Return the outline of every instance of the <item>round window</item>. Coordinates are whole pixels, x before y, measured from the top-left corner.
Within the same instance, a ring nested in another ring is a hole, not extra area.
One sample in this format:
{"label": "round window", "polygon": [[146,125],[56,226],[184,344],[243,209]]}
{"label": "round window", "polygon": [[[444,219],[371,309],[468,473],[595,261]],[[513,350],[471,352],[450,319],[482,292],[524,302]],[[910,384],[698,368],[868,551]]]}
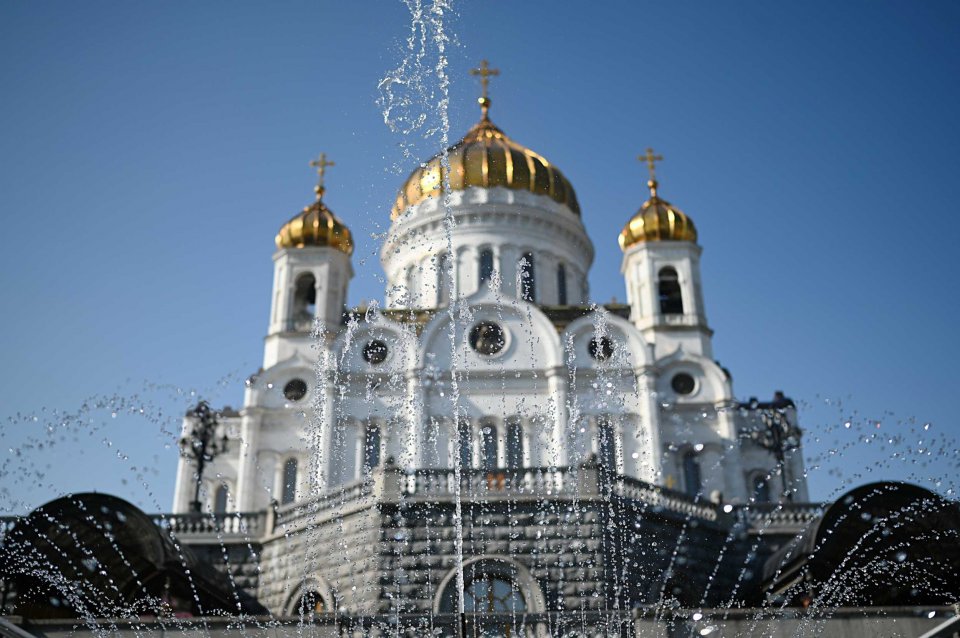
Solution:
{"label": "round window", "polygon": [[677,394],[684,395],[690,394],[694,391],[696,384],[693,376],[687,373],[678,373],[671,379],[671,387]]}
{"label": "round window", "polygon": [[384,362],[387,358],[388,350],[387,344],[380,340],[375,339],[368,342],[364,347],[362,353],[363,359],[372,365],[377,365]]}
{"label": "round window", "polygon": [[286,398],[291,401],[298,401],[306,395],[308,387],[305,381],[298,378],[296,378],[291,380],[284,386],[283,393]]}
{"label": "round window", "polygon": [[603,361],[608,359],[613,355],[614,349],[613,343],[609,338],[604,336],[597,339],[595,338],[590,340],[588,344],[588,352],[591,357],[599,361]]}
{"label": "round window", "polygon": [[502,327],[496,323],[490,322],[480,322],[473,326],[469,334],[469,344],[475,351],[483,355],[493,355],[498,353],[505,347],[506,341],[506,336]]}

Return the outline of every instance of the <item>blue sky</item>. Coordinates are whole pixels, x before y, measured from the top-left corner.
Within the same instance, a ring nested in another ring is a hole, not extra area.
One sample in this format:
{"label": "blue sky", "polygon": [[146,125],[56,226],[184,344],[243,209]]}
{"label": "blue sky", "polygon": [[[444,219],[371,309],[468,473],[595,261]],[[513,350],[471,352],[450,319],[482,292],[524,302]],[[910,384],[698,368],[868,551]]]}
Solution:
{"label": "blue sky", "polygon": [[[598,255],[589,279],[594,300],[624,299],[616,234],[644,199],[645,172],[634,157],[649,145],[667,157],[659,169],[661,194],[695,218],[700,234],[705,295],[718,359],[733,372],[737,395],[767,397],[780,388],[801,402],[814,496],[826,497],[845,482],[898,477],[956,490],[958,430],[954,395],[960,346],[956,330],[960,183],[959,5],[953,2],[525,3],[494,1],[457,3],[448,19],[451,137],[455,139],[476,119],[476,83],[466,72],[485,56],[502,72],[492,84],[492,118],[512,136],[558,164],[575,186]],[[322,150],[333,158],[326,200],[358,238],[350,303],[383,297],[376,236],[387,228],[394,193],[415,163],[403,150],[424,158],[438,148],[439,136],[399,135],[385,126],[377,83],[402,61],[411,18],[403,2],[162,3],[8,2],[0,5],[0,176],[0,279],[5,301],[0,333],[2,429],[0,510],[38,504],[59,492],[97,489],[125,496],[149,509],[169,508],[175,462],[171,424],[198,392],[220,403],[240,403],[243,378],[259,366],[267,320],[274,234],[282,223],[310,201],[314,176],[306,162]],[[427,109],[428,125],[438,123],[436,109]]]}

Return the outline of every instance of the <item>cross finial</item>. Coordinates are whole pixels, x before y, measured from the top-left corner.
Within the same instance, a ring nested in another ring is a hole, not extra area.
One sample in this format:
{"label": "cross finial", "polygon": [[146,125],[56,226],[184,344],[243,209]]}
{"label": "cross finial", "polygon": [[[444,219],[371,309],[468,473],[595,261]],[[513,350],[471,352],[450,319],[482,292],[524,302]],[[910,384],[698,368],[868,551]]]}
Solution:
{"label": "cross finial", "polygon": [[658,184],[655,176],[656,162],[663,161],[663,155],[655,155],[653,149],[649,147],[646,150],[645,154],[638,156],[638,160],[646,163],[650,174],[650,178],[648,182],[648,187],[650,188],[651,196],[656,197]]}
{"label": "cross finial", "polygon": [[469,70],[472,75],[480,77],[481,89],[481,96],[478,100],[482,110],[482,116],[484,120],[488,120],[488,112],[491,101],[488,94],[489,77],[499,75],[499,69],[491,69],[487,60],[483,58],[479,68]]}
{"label": "cross finial", "polygon": [[325,189],[324,184],[324,177],[327,167],[335,165],[335,162],[327,160],[326,154],[322,152],[317,159],[311,161],[310,166],[317,168],[318,178],[318,182],[315,189],[318,199],[323,195]]}

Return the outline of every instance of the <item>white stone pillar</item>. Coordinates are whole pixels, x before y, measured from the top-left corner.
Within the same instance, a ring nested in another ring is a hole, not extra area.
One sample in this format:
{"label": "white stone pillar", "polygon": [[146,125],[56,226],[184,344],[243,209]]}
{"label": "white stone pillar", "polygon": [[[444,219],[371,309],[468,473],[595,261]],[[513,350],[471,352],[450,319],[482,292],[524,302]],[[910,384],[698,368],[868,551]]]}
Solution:
{"label": "white stone pillar", "polygon": [[500,257],[502,288],[505,295],[519,298],[519,291],[517,287],[518,271],[518,262],[521,252],[516,246],[503,246],[500,251]]}
{"label": "white stone pillar", "polygon": [[[192,498],[192,490],[194,485],[195,467],[195,463],[181,456],[178,461],[177,475],[175,484],[174,497],[172,512],[177,513],[187,512],[189,509],[189,503]],[[185,436],[190,430],[192,424],[190,419],[184,418],[182,423],[181,432],[181,437]]]}
{"label": "white stone pillar", "polygon": [[[498,292],[502,292],[504,289],[503,275],[504,277],[504,263],[502,259],[501,249],[499,245],[491,245],[491,249],[493,253],[493,272],[494,270],[493,280],[498,280],[500,281]],[[488,286],[492,284],[492,281],[488,282]]]}
{"label": "white stone pillar", "polygon": [[398,430],[406,430],[406,435],[403,447],[403,458],[396,460],[400,466],[415,469],[423,466],[423,454],[425,422],[423,415],[423,408],[425,399],[420,380],[419,370],[409,370],[406,374],[406,386],[405,415],[400,418],[406,421]]}
{"label": "white stone pillar", "polygon": [[724,456],[722,466],[724,470],[725,486],[722,490],[724,494],[724,499],[728,501],[732,500],[745,501],[749,496],[743,469],[743,465],[740,453],[733,402],[729,400],[716,404],[718,427],[721,438],[726,448],[723,453]]}
{"label": "white stone pillar", "polygon": [[659,408],[656,394],[657,376],[656,369],[650,366],[636,370],[637,387],[640,397],[639,405],[640,409],[632,434],[636,442],[637,459],[631,458],[627,465],[629,474],[641,480],[662,485],[662,446],[660,433]]}
{"label": "white stone pillar", "polygon": [[257,490],[256,481],[258,454],[260,443],[260,435],[262,416],[257,412],[245,410],[241,416],[238,468],[236,503],[237,510],[243,512],[253,511],[258,508],[256,496]]}
{"label": "white stone pillar", "polygon": [[271,491],[275,500],[282,504],[285,486],[284,481],[284,474],[287,461],[291,456],[286,451],[278,453],[274,468]]}
{"label": "white stone pillar", "polygon": [[311,461],[316,493],[323,493],[331,484],[331,466],[333,431],[337,421],[335,412],[334,393],[336,378],[336,373],[333,367],[333,354],[325,349],[321,354],[320,362],[321,370],[317,377],[320,383],[317,389],[318,395],[315,408],[317,413],[316,430],[314,441],[313,457]]}
{"label": "white stone pillar", "polygon": [[[551,399],[554,410],[554,417],[552,423],[544,422],[543,427],[551,427],[551,431],[547,439],[547,447],[540,452],[546,456],[537,461],[539,466],[564,466],[568,464],[567,446],[565,444],[565,435],[568,423],[568,410],[567,401],[568,393],[566,367],[561,366],[548,371],[547,378],[548,395]],[[540,437],[541,433],[537,431],[536,435]]]}

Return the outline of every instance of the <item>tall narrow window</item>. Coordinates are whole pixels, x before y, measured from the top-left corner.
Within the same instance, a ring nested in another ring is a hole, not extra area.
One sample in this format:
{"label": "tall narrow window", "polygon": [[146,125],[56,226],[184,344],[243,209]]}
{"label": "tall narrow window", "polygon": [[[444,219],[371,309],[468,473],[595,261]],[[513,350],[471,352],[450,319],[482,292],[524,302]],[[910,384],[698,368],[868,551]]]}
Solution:
{"label": "tall narrow window", "polygon": [[667,315],[684,313],[682,295],[677,272],[673,267],[665,267],[659,273],[659,278],[658,289],[661,314]]}
{"label": "tall narrow window", "polygon": [[297,330],[309,330],[316,313],[316,279],[312,273],[304,273],[297,277],[295,284],[293,305],[290,329]]}
{"label": "tall narrow window", "polygon": [[601,465],[609,470],[617,470],[615,430],[613,424],[609,415],[602,415],[597,419],[598,453],[598,461]]}
{"label": "tall narrow window", "polygon": [[490,281],[494,271],[494,258],[492,249],[487,248],[480,251],[479,268],[479,283],[482,284]]}
{"label": "tall narrow window", "polygon": [[472,467],[472,438],[471,425],[469,420],[464,418],[458,422],[458,445],[459,461],[462,469],[467,469]]}
{"label": "tall narrow window", "polygon": [[364,451],[363,449],[364,459],[364,470],[369,471],[379,465],[381,452],[381,429],[376,423],[372,422],[367,425],[365,430]]}
{"label": "tall narrow window", "polygon": [[491,469],[496,468],[498,464],[497,451],[497,428],[493,423],[488,421],[481,424],[480,432],[481,436],[481,464],[484,469]]}
{"label": "tall narrow window", "polygon": [[529,252],[523,255],[518,264],[518,284],[521,298],[527,301],[534,302],[536,298],[534,260],[533,253]]}
{"label": "tall narrow window", "polygon": [[298,464],[296,459],[290,458],[284,463],[282,480],[283,480],[281,499],[281,504],[286,504],[291,503],[295,500],[297,484]]}
{"label": "tall narrow window", "polygon": [[695,452],[691,451],[687,451],[682,458],[682,465],[684,484],[684,490],[688,496],[695,497],[701,492],[701,469]]}
{"label": "tall narrow window", "polygon": [[437,302],[438,306],[445,306],[449,304],[451,293],[451,277],[450,258],[449,253],[443,252],[437,258],[437,289],[438,293]]}
{"label": "tall narrow window", "polygon": [[523,466],[524,449],[523,432],[522,424],[519,417],[511,417],[507,423],[506,460],[506,466],[510,468],[519,468]]}
{"label": "tall narrow window", "polygon": [[753,478],[752,485],[752,492],[755,502],[760,503],[769,503],[771,500],[770,487],[768,482],[764,476],[757,475]]}
{"label": "tall narrow window", "polygon": [[567,305],[568,301],[567,290],[567,278],[566,269],[564,264],[559,264],[557,270],[557,278],[558,300],[558,305]]}
{"label": "tall narrow window", "polygon": [[226,485],[221,485],[216,488],[214,503],[214,513],[221,514],[226,513],[228,505],[229,495],[228,489]]}

